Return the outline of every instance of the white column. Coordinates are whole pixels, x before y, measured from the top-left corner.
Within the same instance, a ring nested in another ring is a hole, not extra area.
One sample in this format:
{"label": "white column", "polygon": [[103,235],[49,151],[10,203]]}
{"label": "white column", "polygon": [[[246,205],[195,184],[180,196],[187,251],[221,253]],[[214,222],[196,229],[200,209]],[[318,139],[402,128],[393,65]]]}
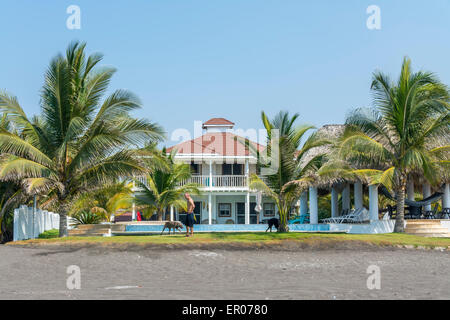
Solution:
{"label": "white column", "polygon": [[444,187],[444,193],[442,199],[442,208],[450,208],[450,184],[448,183],[446,183]]}
{"label": "white column", "polygon": [[245,161],[245,174],[247,181],[247,187],[249,184],[250,179],[249,176],[249,161],[247,158]]}
{"label": "white column", "polygon": [[376,185],[369,185],[369,209],[370,221],[377,221],[378,219],[378,186]]}
{"label": "white column", "polygon": [[[430,184],[426,183],[425,182],[422,186],[423,196],[424,199],[430,196],[431,196],[431,188]],[[427,211],[431,211],[431,203],[428,205],[424,206],[424,210]]]}
{"label": "white column", "polygon": [[170,206],[170,221],[173,221],[174,219],[174,207],[172,206]]}
{"label": "white column", "polygon": [[363,208],[363,187],[361,182],[356,182],[354,185],[354,193],[355,209],[359,209]]}
{"label": "white column", "polygon": [[315,187],[309,187],[309,199],[310,219],[310,224],[318,224],[318,201],[317,188]]}
{"label": "white column", "polygon": [[209,165],[209,186],[211,189],[213,185],[212,178],[212,160],[210,160]]}
{"label": "white column", "polygon": [[411,179],[407,181],[407,199],[414,201],[415,200],[414,191],[414,181]]}
{"label": "white column", "polygon": [[210,192],[208,195],[208,222],[211,226],[212,222],[212,196]]}
{"label": "white column", "polygon": [[339,211],[338,192],[336,188],[337,187],[332,187],[331,192],[331,217],[336,217],[339,215]]}
{"label": "white column", "polygon": [[308,212],[308,194],[305,190],[305,192],[302,192],[300,198],[300,214],[302,215],[306,215]]}
{"label": "white column", "polygon": [[351,208],[350,197],[350,185],[348,184],[346,184],[342,192],[342,209],[344,210],[349,209]]}
{"label": "white column", "polygon": [[245,213],[245,224],[250,224],[250,194],[248,191],[246,195]]}

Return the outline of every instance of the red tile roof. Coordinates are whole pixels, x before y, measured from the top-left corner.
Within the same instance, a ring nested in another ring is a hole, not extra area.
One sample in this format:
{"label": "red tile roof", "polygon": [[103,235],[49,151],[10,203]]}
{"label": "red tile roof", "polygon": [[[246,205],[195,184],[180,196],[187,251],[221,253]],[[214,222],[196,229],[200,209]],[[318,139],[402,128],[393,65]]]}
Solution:
{"label": "red tile roof", "polygon": [[234,124],[234,123],[224,118],[212,118],[204,123],[203,126],[216,125],[229,125],[233,126]]}
{"label": "red tile roof", "polygon": [[[167,153],[177,149],[177,154],[215,154],[223,156],[250,156],[250,150],[240,141],[240,137],[234,134],[226,132],[218,132],[214,133],[207,133],[202,136],[195,139],[183,142],[167,149]],[[265,147],[252,141],[250,142],[261,152]]]}

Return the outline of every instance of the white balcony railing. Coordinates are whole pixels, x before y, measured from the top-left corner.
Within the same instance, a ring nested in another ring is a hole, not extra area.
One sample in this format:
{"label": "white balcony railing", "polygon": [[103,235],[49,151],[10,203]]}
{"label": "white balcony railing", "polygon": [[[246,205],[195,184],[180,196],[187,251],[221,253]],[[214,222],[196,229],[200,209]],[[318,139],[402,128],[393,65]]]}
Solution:
{"label": "white balcony railing", "polygon": [[210,187],[215,188],[238,187],[247,187],[247,180],[248,182],[247,176],[241,175],[212,175],[212,183],[210,184],[211,177],[208,175],[194,175],[189,179],[180,183],[183,185],[187,183],[195,183],[202,187],[206,188]]}
{"label": "white balcony railing", "polygon": [[[193,175],[188,179],[181,182],[180,185],[184,185],[188,183],[194,183],[198,185],[202,188],[210,188],[208,187],[217,188],[243,188],[248,186],[248,177],[244,175],[212,175],[212,185],[210,185],[210,179],[211,179],[209,175]],[[137,178],[142,184],[147,184],[146,177],[142,176]]]}

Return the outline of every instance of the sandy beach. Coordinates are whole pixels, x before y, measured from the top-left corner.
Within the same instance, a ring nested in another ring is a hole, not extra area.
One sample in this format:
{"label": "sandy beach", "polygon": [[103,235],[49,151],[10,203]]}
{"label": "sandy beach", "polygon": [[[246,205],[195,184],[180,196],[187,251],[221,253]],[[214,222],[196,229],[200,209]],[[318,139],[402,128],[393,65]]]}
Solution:
{"label": "sandy beach", "polygon": [[[25,248],[0,245],[0,299],[450,299],[450,278],[448,272],[450,253],[431,250],[384,249],[275,251],[271,250],[166,250],[151,250],[144,248],[121,250],[100,247],[82,248]],[[371,265],[379,266],[381,273],[381,290],[368,290],[367,285],[367,268]],[[69,265],[79,266],[81,273],[81,290],[68,290],[66,284]]]}

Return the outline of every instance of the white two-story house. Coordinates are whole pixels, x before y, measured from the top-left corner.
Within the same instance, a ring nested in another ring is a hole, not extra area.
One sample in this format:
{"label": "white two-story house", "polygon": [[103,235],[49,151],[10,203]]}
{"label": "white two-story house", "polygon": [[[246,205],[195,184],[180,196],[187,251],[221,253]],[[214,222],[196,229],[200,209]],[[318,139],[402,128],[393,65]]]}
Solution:
{"label": "white two-story house", "polygon": [[[191,164],[192,176],[190,181],[200,185],[201,195],[193,196],[195,204],[195,214],[197,223],[208,224],[258,224],[277,216],[276,207],[273,201],[262,196],[261,209],[258,213],[255,209],[256,203],[256,191],[249,188],[250,175],[257,173],[256,158],[242,142],[242,138],[229,131],[234,128],[234,123],[223,118],[213,118],[203,123],[203,135],[194,139],[183,142],[167,149],[167,153],[176,150],[175,160]],[[172,209],[170,214],[173,219],[184,221],[185,213]],[[265,147],[251,141],[255,148],[261,150]]]}

